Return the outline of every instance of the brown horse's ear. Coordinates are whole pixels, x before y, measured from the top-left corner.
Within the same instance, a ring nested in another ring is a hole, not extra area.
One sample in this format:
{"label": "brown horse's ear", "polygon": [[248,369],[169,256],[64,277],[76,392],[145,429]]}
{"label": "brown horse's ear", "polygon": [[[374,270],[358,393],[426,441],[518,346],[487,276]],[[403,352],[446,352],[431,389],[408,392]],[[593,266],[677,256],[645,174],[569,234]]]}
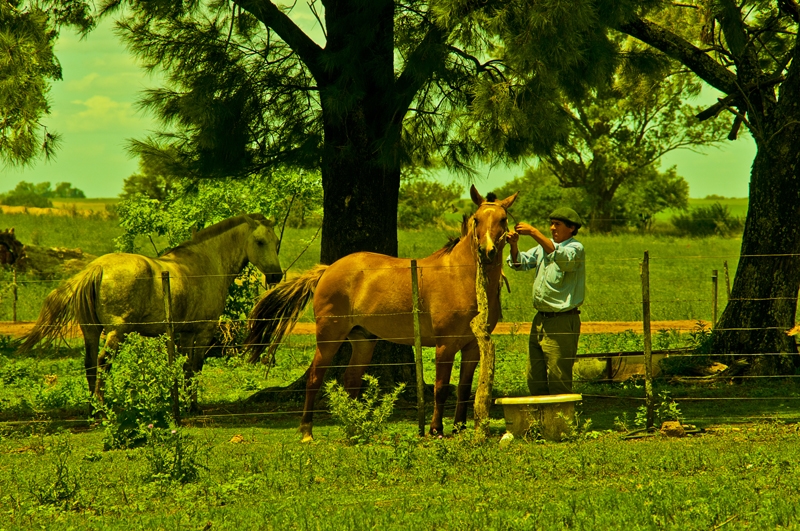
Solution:
{"label": "brown horse's ear", "polygon": [[485,200],[483,196],[479,193],[473,184],[470,189],[470,195],[472,200],[475,204],[479,206],[483,203],[485,202]]}
{"label": "brown horse's ear", "polygon": [[508,197],[500,202],[501,206],[506,210],[507,210],[511,207],[518,197],[519,193],[519,191],[514,194],[513,195]]}

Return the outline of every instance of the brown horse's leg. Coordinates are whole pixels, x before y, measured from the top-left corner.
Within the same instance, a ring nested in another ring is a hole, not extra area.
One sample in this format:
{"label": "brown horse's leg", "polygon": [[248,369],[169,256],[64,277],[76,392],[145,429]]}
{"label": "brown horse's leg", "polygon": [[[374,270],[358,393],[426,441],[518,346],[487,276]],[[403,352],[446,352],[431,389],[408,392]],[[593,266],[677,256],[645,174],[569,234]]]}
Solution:
{"label": "brown horse's leg", "polygon": [[367,367],[369,366],[377,341],[364,339],[355,339],[351,340],[352,350],[352,355],[350,359],[349,364],[343,376],[344,386],[352,398],[358,397],[363,383],[362,378]]}
{"label": "brown horse's leg", "polygon": [[306,388],[306,395],[303,415],[301,420],[300,431],[302,435],[302,442],[308,442],[313,440],[312,428],[313,412],[316,395],[323,382],[325,374],[339,348],[343,342],[344,338],[337,341],[327,341],[318,335],[315,355],[308,373]]}
{"label": "brown horse's leg", "polygon": [[457,390],[457,402],[454,420],[454,433],[463,430],[466,426],[467,409],[469,402],[474,374],[480,358],[480,351],[476,340],[461,349],[461,364],[459,382]]}
{"label": "brown horse's leg", "polygon": [[434,411],[430,426],[429,434],[434,435],[443,435],[443,420],[444,408],[449,392],[449,384],[451,376],[454,358],[457,351],[452,345],[438,345],[436,351],[436,375],[434,387]]}
{"label": "brown horse's leg", "polygon": [[99,344],[102,328],[98,326],[86,325],[81,325],[82,334],[84,339],[85,351],[85,368],[87,381],[89,392],[93,394],[95,392],[96,384],[97,368],[99,349]]}

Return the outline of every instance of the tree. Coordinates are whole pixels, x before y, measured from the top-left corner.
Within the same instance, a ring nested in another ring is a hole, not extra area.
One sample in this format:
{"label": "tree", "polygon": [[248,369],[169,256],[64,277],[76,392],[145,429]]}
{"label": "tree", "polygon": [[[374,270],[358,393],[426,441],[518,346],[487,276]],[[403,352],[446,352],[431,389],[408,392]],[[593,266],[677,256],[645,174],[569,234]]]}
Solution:
{"label": "tree", "polygon": [[[717,103],[697,115],[700,120],[713,119],[724,111],[736,116],[728,138],[735,140],[743,124],[754,138],[757,149],[751,172],[749,206],[744,228],[740,259],[729,301],[715,329],[712,348],[715,352],[749,354],[755,352],[769,354],[756,359],[754,370],[763,373],[793,373],[798,357],[777,355],[798,353],[795,338],[784,333],[795,325],[800,272],[800,148],[800,42],[798,38],[800,7],[795,0],[747,1],[718,0],[714,2],[644,3],[621,15],[614,27],[676,60],[709,85],[723,93]],[[694,25],[678,25],[668,23],[687,12],[697,21]],[[655,16],[667,23],[656,23]]]}
{"label": "tree", "polygon": [[[667,209],[685,209],[688,205],[689,192],[687,183],[683,177],[678,176],[673,166],[662,173],[653,163],[639,171],[638,178],[625,181],[619,187],[609,207],[615,225],[636,227],[642,230],[648,230],[652,228],[655,215]],[[591,210],[596,201],[586,188],[578,187],[563,187],[559,180],[544,163],[538,166],[526,169],[524,175],[509,182],[494,192],[501,197],[520,192],[519,199],[515,202],[512,215],[519,220],[526,220],[536,223],[547,223],[550,214],[556,206],[568,206],[574,209],[585,219],[589,219]]]}
{"label": "tree", "polygon": [[451,183],[447,185],[423,178],[405,180],[401,185],[399,193],[398,216],[398,227],[404,229],[418,229],[428,226],[445,226],[444,214],[456,211],[454,204],[460,197],[463,191],[463,187],[457,183]]}
{"label": "tree", "polygon": [[[665,154],[676,149],[711,145],[722,140],[730,122],[720,119],[713,122],[700,122],[693,116],[702,110],[685,102],[700,93],[701,83],[685,73],[677,72],[663,74],[663,70],[647,73],[632,69],[629,62],[622,62],[612,83],[579,100],[565,103],[564,111],[570,118],[569,136],[541,159],[565,188],[581,188],[589,202],[588,224],[593,231],[608,233],[621,214],[623,224],[629,215],[650,218],[654,212],[644,210],[627,212],[619,210],[619,202],[613,201],[619,191],[626,189],[629,200],[638,195],[639,206],[643,208],[646,194],[635,194],[635,190],[655,191],[654,184],[665,184],[671,181],[669,175],[662,175],[657,168],[658,161]],[[673,188],[661,186],[666,201]],[[633,207],[632,201],[627,200],[626,205]]]}
{"label": "tree", "polygon": [[46,0],[39,2],[24,0],[2,0],[0,4],[0,160],[11,165],[23,165],[32,163],[39,155],[51,156],[57,144],[58,136],[46,128],[41,122],[42,117],[51,111],[47,95],[51,82],[62,79],[61,67],[54,53],[54,45],[60,29],[65,26],[72,26],[84,33],[90,30],[94,23],[89,13],[88,6],[79,0]]}
{"label": "tree", "polygon": [[[586,57],[582,50],[611,47],[604,30],[594,27],[598,15],[592,10],[572,7],[533,15],[539,29],[535,40],[502,46],[507,28],[496,20],[531,11],[525,2],[474,3],[454,0],[432,3],[421,0],[333,0],[308,4],[324,31],[325,45],[316,44],[290,17],[292,9],[264,0],[178,2],[174,0],[111,0],[104,5],[105,14],[123,6],[119,27],[132,51],[148,69],[164,69],[166,86],[148,92],[141,103],[162,121],[162,131],[131,146],[139,153],[175,152],[174,162],[186,176],[197,178],[258,176],[279,165],[320,171],[324,193],[320,262],[327,263],[359,250],[397,255],[397,213],[401,171],[404,166],[428,166],[439,160],[454,170],[469,175],[472,161],[495,154],[513,160],[548,148],[563,134],[563,118],[552,95],[557,94],[560,81],[569,82],[571,94],[579,95],[591,84],[606,77],[609,64]],[[397,367],[412,359],[408,348],[403,355],[386,355]],[[380,346],[374,358],[376,364],[385,358]]]}

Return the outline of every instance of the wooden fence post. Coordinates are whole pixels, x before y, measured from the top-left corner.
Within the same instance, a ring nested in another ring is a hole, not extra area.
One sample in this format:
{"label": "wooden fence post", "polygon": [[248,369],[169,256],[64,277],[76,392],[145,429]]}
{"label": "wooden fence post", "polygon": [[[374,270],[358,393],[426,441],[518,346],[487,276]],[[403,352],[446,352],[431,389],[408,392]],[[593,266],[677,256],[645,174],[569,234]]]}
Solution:
{"label": "wooden fence post", "polygon": [[477,340],[480,353],[480,368],[479,379],[474,402],[474,412],[477,439],[486,439],[489,434],[489,414],[491,406],[495,363],[495,347],[488,329],[488,313],[487,280],[485,272],[478,259],[476,263],[476,292],[478,311],[478,315],[471,320],[470,327]]}
{"label": "wooden fence post", "polygon": [[424,377],[421,338],[420,317],[420,310],[419,291],[417,273],[417,261],[412,258],[411,264],[412,299],[413,307],[412,305],[415,342],[415,352],[417,392],[418,421],[419,435],[424,437],[425,431],[425,424]]}
{"label": "wooden fence post", "polygon": [[18,294],[17,275],[17,271],[16,266],[12,266],[12,314],[12,322],[17,322],[17,308]]}
{"label": "wooden fence post", "polygon": [[717,319],[718,313],[718,270],[714,269],[712,272],[712,321],[711,326],[712,330],[716,328]]}
{"label": "wooden fence post", "polygon": [[654,422],[654,402],[652,382],[652,349],[651,326],[650,303],[649,268],[649,252],[645,250],[643,261],[641,265],[643,315],[644,352],[645,374],[646,410],[646,430],[652,430]]}
{"label": "wooden fence post", "polygon": [[[171,310],[171,301],[170,276],[168,271],[162,271],[162,289],[165,311],[165,322],[168,339],[167,344],[168,362],[171,368],[174,363],[175,359],[174,329],[172,321]],[[174,381],[171,389],[172,407],[173,415],[176,425],[181,426],[179,394],[178,385],[177,381]]]}

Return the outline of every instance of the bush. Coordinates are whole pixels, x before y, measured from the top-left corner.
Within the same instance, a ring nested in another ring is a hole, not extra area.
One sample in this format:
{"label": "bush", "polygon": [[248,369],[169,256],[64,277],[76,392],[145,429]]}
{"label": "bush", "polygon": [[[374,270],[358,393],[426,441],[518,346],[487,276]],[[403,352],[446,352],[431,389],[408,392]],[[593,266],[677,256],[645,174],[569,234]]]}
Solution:
{"label": "bush", "polygon": [[698,207],[685,214],[680,214],[672,217],[671,222],[682,235],[697,236],[731,236],[740,233],[743,227],[743,222],[741,218],[731,215],[728,207],[717,202],[709,206]]}
{"label": "bush", "polygon": [[202,467],[198,462],[200,452],[196,443],[186,434],[179,429],[160,429],[150,425],[145,432],[147,441],[144,455],[148,465],[144,478],[147,481],[172,481],[184,484],[193,481],[197,478]]}
{"label": "bush", "polygon": [[343,425],[348,444],[360,445],[368,443],[372,437],[382,432],[393,411],[394,404],[400,393],[405,389],[405,384],[400,384],[391,392],[381,397],[377,378],[364,374],[363,379],[367,384],[361,399],[351,399],[347,391],[340,385],[333,381],[327,383],[325,389],[329,400],[332,417]]}
{"label": "bush", "polygon": [[93,397],[93,405],[104,418],[103,425],[105,429],[104,449],[135,447],[145,443],[149,432],[154,429],[173,429],[175,422],[172,413],[172,402],[171,391],[176,381],[179,391],[179,404],[182,410],[188,410],[191,392],[184,377],[183,366],[186,361],[186,356],[177,356],[173,363],[169,365],[166,349],[166,337],[148,338],[130,332],[111,361],[112,368],[103,375],[103,402]]}
{"label": "bush", "polygon": [[416,230],[424,227],[442,225],[444,221],[444,215],[454,210],[454,202],[458,200],[463,190],[462,186],[455,182],[448,185],[444,185],[438,182],[421,179],[415,179],[401,184],[398,205],[398,228]]}

